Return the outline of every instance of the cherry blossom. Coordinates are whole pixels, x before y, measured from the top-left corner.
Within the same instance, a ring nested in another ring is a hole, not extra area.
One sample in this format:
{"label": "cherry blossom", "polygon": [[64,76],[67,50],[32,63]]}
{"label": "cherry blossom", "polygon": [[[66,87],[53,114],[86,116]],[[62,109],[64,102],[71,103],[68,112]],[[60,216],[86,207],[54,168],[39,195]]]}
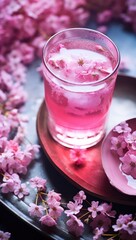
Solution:
{"label": "cherry blossom", "polygon": [[14,140],[8,140],[7,139],[6,144],[1,153],[0,158],[0,169],[4,172],[8,171],[10,174],[15,173],[21,173],[25,174],[27,171],[27,167],[31,162],[37,152],[39,148],[38,145],[30,146],[32,145],[27,145],[23,152],[23,150],[19,144]]}
{"label": "cherry blossom", "polygon": [[42,217],[44,210],[43,206],[35,204],[36,203],[30,203],[29,206],[28,211],[31,217],[32,216]]}
{"label": "cherry blossom", "polygon": [[69,204],[68,202],[67,206],[69,210],[65,210],[65,212],[67,216],[71,216],[71,215],[79,213],[81,208],[82,208],[82,205],[80,204],[76,201],[75,202],[69,201]]}
{"label": "cherry blossom", "polygon": [[99,207],[101,213],[110,217],[115,218],[116,212],[115,210],[112,210],[112,204],[110,203],[111,204],[106,203],[102,203]]}
{"label": "cherry blossom", "polygon": [[45,225],[49,227],[56,226],[57,224],[58,223],[54,220],[53,216],[52,218],[49,214],[45,214],[47,215],[42,216],[39,221],[43,224],[41,225]]}
{"label": "cherry blossom", "polygon": [[125,174],[130,175],[134,178],[136,179],[136,156],[135,152],[131,151],[129,151],[122,157],[120,157],[120,159],[122,163],[121,168],[122,170]]}
{"label": "cherry blossom", "polygon": [[126,140],[125,142],[124,136],[120,135],[116,137],[113,136],[111,139],[111,150],[112,150],[118,154],[119,156],[123,156],[124,154],[124,150],[126,149],[127,145]]}
{"label": "cherry blossom", "polygon": [[134,220],[130,221],[125,225],[123,229],[129,233],[129,235],[134,235],[132,234],[136,233],[136,221],[132,221]]}
{"label": "cherry blossom", "polygon": [[60,205],[61,204],[57,202],[57,203],[56,205],[56,201],[54,205],[55,206],[50,207],[49,210],[49,214],[53,219],[57,220],[61,215],[64,210]]}
{"label": "cherry blossom", "polygon": [[116,221],[116,224],[111,226],[113,227],[111,228],[113,228],[115,232],[118,231],[122,230],[123,228],[124,230],[124,226],[130,222],[132,221],[132,214],[128,214],[122,215],[123,214],[119,215],[119,216]]}
{"label": "cherry blossom", "polygon": [[78,167],[79,165],[79,167],[84,165],[85,164],[86,154],[86,150],[84,149],[70,149],[70,159],[72,159],[72,160],[76,167],[77,166]]}
{"label": "cherry blossom", "polygon": [[91,217],[94,218],[98,215],[97,214],[101,209],[99,205],[99,202],[97,201],[92,201],[91,205],[92,206],[88,208],[88,210],[91,214]]}
{"label": "cherry blossom", "polygon": [[[36,1],[32,0],[20,1],[2,0],[0,3],[0,17],[1,21],[0,28],[0,103],[0,170],[1,176],[0,183],[0,187],[2,194],[11,193],[21,199],[29,194],[29,190],[26,186],[26,184],[21,182],[20,174],[26,174],[29,166],[39,150],[39,146],[35,144],[26,144],[25,131],[25,123],[28,121],[21,111],[21,107],[25,104],[28,98],[24,85],[27,80],[27,66],[33,62],[36,57],[41,57],[44,44],[51,35],[62,29],[78,26],[84,26],[92,14],[96,9],[96,17],[97,29],[103,32],[106,32],[110,20],[116,18],[122,19],[126,23],[130,25],[136,33],[136,20],[135,16],[136,10],[134,0],[125,0],[114,1],[110,0],[103,2],[99,1],[73,0],[49,0]],[[50,227],[57,225],[57,221],[63,212],[70,217],[66,223],[69,232],[78,236],[82,236],[84,229],[84,220],[91,224],[94,234],[93,239],[98,239],[108,230],[111,223],[111,219],[115,217],[115,212],[110,205],[106,203],[102,204],[92,201],[87,209],[84,208],[83,204],[87,197],[81,189],[73,198],[74,202],[70,201],[66,204],[67,210],[64,210],[61,204],[61,194],[51,190],[47,193],[47,187],[46,180],[37,176],[29,180],[31,187],[36,187],[36,198],[35,203],[30,203],[28,210],[31,217],[37,217],[42,224]],[[136,143],[136,131],[132,132],[127,122],[117,126],[114,130],[115,135],[112,139],[112,150],[119,155],[124,173],[129,174],[135,178],[136,174],[135,169],[136,161],[135,157]],[[136,223],[132,215],[121,215],[116,219],[116,224],[112,225],[113,231],[118,233],[121,239],[136,239]],[[80,76],[81,81],[87,80],[90,75],[90,69],[86,60],[81,58],[75,59],[74,67],[77,69],[76,73],[78,77],[81,69],[82,73]],[[70,157],[76,166],[82,166],[85,162],[86,152],[80,150],[70,150]],[[91,78],[98,80],[100,71],[104,76],[108,74],[107,67],[100,68],[97,64],[91,67],[95,71]],[[57,62],[52,62],[52,67],[64,69],[65,76],[71,74],[70,67],[66,66],[65,62],[62,60]],[[0,239],[7,240],[11,237],[11,233],[0,231]],[[128,63],[122,62],[120,69],[128,69]],[[57,51],[64,50],[65,46],[59,46]]]}
{"label": "cherry blossom", "polygon": [[14,192],[14,191],[18,185],[19,187],[21,182],[21,181],[18,175],[19,174],[14,173],[11,175],[6,172],[4,175],[3,179],[3,183],[0,184],[1,189],[2,188],[1,190],[3,193]]}
{"label": "cherry blossom", "polygon": [[113,130],[115,132],[120,133],[118,134],[122,133],[126,133],[124,132],[128,133],[131,132],[131,128],[129,127],[128,123],[124,121],[125,122],[122,122],[116,126]]}
{"label": "cherry blossom", "polygon": [[[135,180],[136,176],[136,158],[135,154],[136,146],[136,130],[132,131],[131,126],[130,128],[127,122],[123,122],[119,124],[113,129],[113,134],[111,138],[111,151],[118,154],[120,162],[121,162],[121,168],[122,172],[133,177]],[[114,134],[115,132],[115,136]]]}
{"label": "cherry blossom", "polygon": [[86,199],[86,196],[83,190],[79,191],[73,198],[73,200],[79,204],[82,204],[85,199]]}
{"label": "cherry blossom", "polygon": [[46,188],[46,180],[37,176],[35,177],[30,179],[30,183],[33,188],[37,188],[38,191],[44,191]]}
{"label": "cherry blossom", "polygon": [[[54,67],[56,71],[56,75],[60,77],[60,75],[63,79],[72,77],[73,78],[77,81],[79,82],[96,81],[100,79],[101,78],[105,77],[110,74],[111,70],[111,66],[108,62],[104,60],[99,62],[95,60],[92,60],[88,55],[84,56],[83,57],[82,51],[78,52],[77,52],[75,56],[73,56],[71,51],[65,46],[64,46],[59,49],[59,55],[58,52],[58,47],[57,50],[57,55],[55,49],[54,50],[50,55],[48,59],[48,64],[51,70],[52,70]],[[66,61],[66,56],[69,60],[70,61]]]}
{"label": "cherry blossom", "polygon": [[56,193],[54,190],[50,190],[47,195],[47,202],[50,207],[53,206],[54,206],[55,203],[59,203],[60,205],[61,198],[61,194],[60,193]]}
{"label": "cherry blossom", "polygon": [[0,138],[3,137],[7,137],[9,134],[10,130],[10,126],[9,122],[8,122],[6,117],[4,115],[0,114]]}
{"label": "cherry blossom", "polygon": [[103,227],[97,228],[99,227],[96,227],[93,232],[94,233],[93,240],[101,239],[99,238],[103,235],[104,231]]}
{"label": "cherry blossom", "polygon": [[97,21],[99,24],[103,24],[110,21],[112,18],[112,10],[108,9],[110,10],[105,10],[97,14]]}
{"label": "cherry blossom", "polygon": [[73,234],[77,237],[81,236],[84,230],[84,225],[81,221],[81,220],[76,217],[75,215],[71,215],[70,218],[66,223],[67,227],[69,231],[69,232]]}
{"label": "cherry blossom", "polygon": [[133,133],[128,133],[128,134],[124,136],[126,137],[124,137],[126,142],[129,144],[129,149],[130,147],[134,150],[136,150],[136,131],[131,132]]}
{"label": "cherry blossom", "polygon": [[29,195],[29,189],[27,188],[25,183],[23,183],[21,184],[16,186],[14,190],[14,194],[17,196],[18,196],[19,199],[25,198],[23,197]]}

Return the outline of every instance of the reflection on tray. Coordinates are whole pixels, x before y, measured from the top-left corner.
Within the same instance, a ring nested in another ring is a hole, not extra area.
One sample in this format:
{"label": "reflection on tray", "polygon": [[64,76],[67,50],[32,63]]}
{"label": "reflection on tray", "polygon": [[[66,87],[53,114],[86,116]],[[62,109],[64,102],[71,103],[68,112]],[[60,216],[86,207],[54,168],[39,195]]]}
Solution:
{"label": "reflection on tray", "polygon": [[[40,141],[43,148],[45,152],[48,156],[50,160],[53,164],[60,172],[77,186],[84,189],[92,195],[106,200],[118,203],[132,205],[136,206],[136,197],[129,196],[125,195],[117,190],[111,186],[105,173],[102,166],[101,157],[101,142],[94,147],[90,148],[86,150],[86,161],[82,168],[78,168],[78,169],[74,167],[70,157],[70,149],[64,147],[54,141],[50,135],[47,128],[46,121],[46,114],[47,116],[46,108],[44,100],[39,110],[37,118],[37,130]],[[136,116],[136,108],[134,107],[136,100],[135,90],[136,88],[136,83],[135,79],[130,77],[124,76],[118,76],[117,83],[115,88],[115,92],[109,116],[107,132],[114,126],[121,121]],[[123,110],[127,109],[125,116],[121,111],[121,105]],[[132,107],[128,109],[127,107],[128,101],[131,106]],[[120,114],[118,114],[118,109],[120,109]]]}

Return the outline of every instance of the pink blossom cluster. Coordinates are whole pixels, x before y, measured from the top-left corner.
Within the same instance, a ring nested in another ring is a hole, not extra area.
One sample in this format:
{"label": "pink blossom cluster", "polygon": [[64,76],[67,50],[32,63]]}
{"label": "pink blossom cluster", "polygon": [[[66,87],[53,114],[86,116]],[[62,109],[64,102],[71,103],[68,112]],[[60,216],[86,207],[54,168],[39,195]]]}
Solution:
{"label": "pink blossom cluster", "polygon": [[131,175],[135,180],[136,178],[136,130],[134,131],[133,132],[130,126],[129,128],[129,124],[126,122],[122,122],[113,129],[113,133],[114,133],[111,139],[111,150],[118,155],[119,159],[121,162],[121,168],[122,172],[128,175]]}
{"label": "pink blossom cluster", "polygon": [[110,240],[118,236],[122,240],[126,239],[128,240],[136,237],[136,222],[133,218],[132,214],[118,215],[116,219],[117,212],[112,209],[112,204],[106,203],[100,203],[97,201],[93,201],[89,202],[86,195],[82,189],[73,197],[73,201],[69,201],[68,203],[62,203],[61,194],[57,193],[53,190],[47,191],[46,180],[36,176],[36,177],[30,179],[29,183],[30,183],[32,188],[36,189],[36,194],[35,203],[30,203],[28,209],[30,216],[37,218],[41,223],[43,225],[50,227],[56,226],[58,224],[58,220],[64,213],[68,218],[66,221],[66,226],[69,232],[76,237],[83,235],[85,229],[85,225],[87,225],[93,233],[93,239],[96,240],[101,239],[102,236],[110,236]]}
{"label": "pink blossom cluster", "polygon": [[[103,236],[111,237],[107,239],[113,239],[117,237],[121,240],[125,239],[130,240],[135,239],[136,235],[136,223],[135,219],[132,214],[127,214],[123,215],[121,214],[117,216],[117,212],[116,211],[112,209],[112,204],[104,203],[99,203],[99,201],[94,201],[88,202],[87,197],[84,192],[84,191],[80,190],[73,198],[74,201],[70,201],[67,205],[68,210],[64,211],[67,216],[69,218],[66,223],[68,229],[70,233],[74,234],[77,238],[83,234],[86,223],[90,228],[93,233],[93,240],[98,240]],[[89,203],[89,208],[82,202],[86,201],[88,205]],[[113,232],[110,232],[112,228]]]}
{"label": "pink blossom cluster", "polygon": [[121,16],[125,23],[129,25],[134,32],[136,32],[136,16],[135,18],[136,14],[136,4],[135,0],[127,0],[126,3],[126,11],[121,14]]}
{"label": "pink blossom cluster", "polygon": [[129,28],[135,32],[136,32],[136,16],[135,18],[136,12],[136,4],[135,0],[109,0],[105,1],[95,0],[88,0],[89,9],[95,12],[95,18],[97,25],[98,23],[97,29],[105,33],[107,30],[107,25],[112,19],[120,20],[125,24],[129,26]]}
{"label": "pink blossom cluster", "polygon": [[63,207],[60,206],[61,202],[61,194],[57,193],[53,190],[50,190],[48,193],[46,190],[46,180],[36,176],[30,180],[31,187],[37,190],[36,198],[36,202],[34,203],[30,203],[28,209],[30,216],[38,218],[42,225],[45,225],[49,227],[56,226],[58,218],[59,218],[64,210]]}
{"label": "pink blossom cluster", "polygon": [[21,1],[17,0],[4,0],[0,2],[0,22],[1,20],[0,29],[0,62],[4,70],[9,73],[13,72],[13,77],[17,80],[22,77],[22,82],[25,78],[25,69],[24,65],[30,64],[34,60],[36,55],[41,57],[41,53],[43,45],[48,38],[53,34],[62,29],[71,27],[76,26],[84,26],[90,15],[90,14],[87,8],[87,4],[86,0],[64,0],[40,0],[42,1],[34,0],[25,0]]}
{"label": "pink blossom cluster", "polygon": [[0,173],[2,177],[0,185],[1,191],[2,193],[6,193],[11,192],[13,193],[20,199],[29,194],[29,191],[25,183],[21,183],[20,175],[22,174],[26,174],[27,173],[27,169],[29,165],[34,158],[39,149],[39,145],[35,145],[27,144],[25,148],[22,149],[21,147],[16,140],[8,140],[6,136],[0,138]]}
{"label": "pink blossom cluster", "polygon": [[[2,193],[12,193],[21,200],[29,194],[29,189],[26,184],[21,182],[21,175],[27,173],[28,167],[38,151],[39,146],[30,144],[24,144],[25,138],[25,130],[24,123],[28,120],[21,113],[21,107],[27,100],[27,94],[24,88],[26,77],[27,66],[34,61],[35,57],[41,56],[43,45],[50,36],[60,30],[66,28],[78,26],[84,26],[89,18],[93,10],[97,11],[96,20],[98,24],[98,30],[105,32],[107,28],[106,25],[112,18],[120,18],[127,23],[131,24],[134,31],[136,31],[135,4],[135,0],[109,0],[104,2],[97,0],[43,0],[2,0],[0,3],[0,176],[0,187]],[[56,226],[59,218],[64,211],[68,218],[66,224],[70,233],[80,236],[84,230],[84,222],[88,223],[94,233],[94,239],[98,239],[107,232],[112,223],[110,219],[115,220],[115,212],[111,210],[111,205],[106,203],[100,204],[94,200],[86,210],[84,210],[83,202],[86,202],[86,194],[81,190],[67,205],[67,211],[61,205],[61,194],[57,193],[53,190],[47,192],[46,185],[46,180],[36,177],[30,180],[31,187],[37,189],[36,199],[35,203],[30,203],[29,210],[30,215],[38,218],[43,225],[50,226]],[[129,165],[135,165],[136,160],[133,153],[136,149],[135,137],[136,133],[129,131],[125,138],[131,151],[124,156],[120,152],[125,151],[126,147],[125,143],[120,140],[120,137],[117,139],[122,146],[123,150],[119,148],[117,150],[121,159],[122,163],[127,164],[127,167],[123,164],[126,172],[136,177],[136,173]],[[136,223],[133,219],[132,214],[128,215],[120,215],[113,226],[113,231],[119,233],[121,239],[130,239],[130,235],[136,238]],[[84,156],[78,149],[75,153],[71,151],[71,158],[73,155],[74,163],[78,166],[84,164]],[[6,232],[0,231],[0,238],[6,240],[10,238],[10,233]],[[116,144],[114,139],[114,149]],[[101,222],[101,226],[98,224]]]}
{"label": "pink blossom cluster", "polygon": [[90,15],[90,14],[87,8],[87,4],[86,0],[78,0],[80,1],[72,0],[49,0],[51,1],[45,0],[40,1],[36,0],[22,0],[24,1],[16,0],[2,0],[0,3],[0,72],[0,110],[4,113],[14,108],[18,108],[27,101],[27,95],[23,87],[23,86],[26,81],[26,75],[27,65],[33,62],[36,56],[41,56],[43,46],[48,38],[53,34],[62,29],[75,26],[84,26]]}
{"label": "pink blossom cluster", "polygon": [[111,218],[115,218],[116,211],[112,210],[112,205],[107,203],[103,203],[101,204],[100,205],[98,201],[93,201],[89,203],[89,207],[85,208],[83,201],[86,201],[88,204],[87,198],[84,192],[84,191],[80,190],[73,198],[74,201],[70,201],[67,205],[68,210],[65,210],[65,213],[69,218],[66,223],[68,229],[70,233],[74,234],[77,238],[83,234],[86,222],[90,228],[93,232],[94,234],[93,239],[99,239],[106,232],[110,229],[112,223]]}
{"label": "pink blossom cluster", "polygon": [[[73,58],[73,53],[71,53],[67,47],[67,44],[62,44],[62,43],[57,46],[56,45],[54,51],[50,54],[47,62],[51,70],[55,70],[55,74],[63,79],[74,79],[75,82],[85,82],[96,81],[101,79],[104,78],[111,73],[111,63],[107,60],[104,59],[101,61],[90,59],[92,57],[84,56],[82,52],[76,53]],[[101,45],[97,44],[93,44],[91,47],[94,52],[102,54],[104,52],[104,48]]]}

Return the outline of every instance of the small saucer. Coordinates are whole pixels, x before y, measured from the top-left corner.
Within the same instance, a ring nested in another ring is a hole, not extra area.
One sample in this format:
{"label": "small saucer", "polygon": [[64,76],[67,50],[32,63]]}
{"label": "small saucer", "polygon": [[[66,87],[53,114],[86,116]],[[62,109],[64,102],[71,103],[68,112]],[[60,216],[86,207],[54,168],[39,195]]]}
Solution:
{"label": "small saucer", "polygon": [[[112,186],[113,186],[119,190],[120,191],[128,195],[131,195],[136,196],[136,179],[135,179],[131,176],[124,173],[123,172],[121,169],[121,161],[119,160],[119,156],[115,152],[111,151],[111,137],[115,135],[115,133],[112,129],[109,134],[108,134],[103,142],[102,147],[102,164],[105,172]],[[136,118],[134,118],[126,121],[131,129],[133,130],[131,131],[136,131]],[[117,126],[120,124],[116,125]]]}

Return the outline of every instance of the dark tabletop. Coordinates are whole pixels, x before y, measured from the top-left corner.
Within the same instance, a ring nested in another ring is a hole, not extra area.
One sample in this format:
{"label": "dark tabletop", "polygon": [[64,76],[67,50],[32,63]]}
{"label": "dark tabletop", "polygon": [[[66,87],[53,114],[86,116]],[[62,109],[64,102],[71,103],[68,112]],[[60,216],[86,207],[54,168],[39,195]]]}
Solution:
{"label": "dark tabletop", "polygon": [[[136,57],[135,59],[136,53],[136,34],[133,33],[128,31],[121,23],[115,23],[109,25],[109,31],[108,29],[107,35],[115,42],[119,49],[121,54],[122,58],[127,57],[128,59],[129,67],[128,71],[123,72],[123,74],[130,76],[136,77]],[[28,239],[34,240],[51,239],[46,236],[43,236],[42,234],[32,227],[18,216],[11,211],[5,206],[2,204],[0,204],[0,230],[11,232],[11,240]],[[34,91],[35,85],[36,83],[37,85],[37,89],[36,94],[37,100],[38,98],[37,104],[41,104],[40,103],[43,97],[43,85],[39,83],[39,78],[38,73],[35,73],[35,69],[37,65],[38,67],[39,62],[35,62],[29,69],[28,72],[28,77],[29,79],[33,77],[33,87],[30,83],[27,83],[26,87],[27,89],[30,93]],[[61,182],[64,181],[62,185],[67,184],[68,184],[68,188],[74,193],[74,186],[66,181],[66,179],[63,181],[63,176],[59,176],[59,173],[49,164],[50,171],[54,172],[51,174],[57,174],[58,178],[57,177],[58,181],[56,184],[60,185],[60,181]],[[36,134],[33,130],[33,126],[34,125],[30,126],[31,137],[32,139],[36,137]],[[29,109],[31,105],[31,100],[26,105],[26,109]],[[36,115],[38,107],[38,105],[36,109],[35,107],[35,115]],[[31,116],[34,120],[35,121],[35,116]],[[91,27],[91,24],[87,26],[87,27]],[[61,185],[60,187],[59,185],[60,189],[61,191]],[[31,99],[31,95],[30,94],[30,99]],[[129,207],[127,207],[128,209],[129,211]],[[125,210],[126,212],[126,207]]]}

